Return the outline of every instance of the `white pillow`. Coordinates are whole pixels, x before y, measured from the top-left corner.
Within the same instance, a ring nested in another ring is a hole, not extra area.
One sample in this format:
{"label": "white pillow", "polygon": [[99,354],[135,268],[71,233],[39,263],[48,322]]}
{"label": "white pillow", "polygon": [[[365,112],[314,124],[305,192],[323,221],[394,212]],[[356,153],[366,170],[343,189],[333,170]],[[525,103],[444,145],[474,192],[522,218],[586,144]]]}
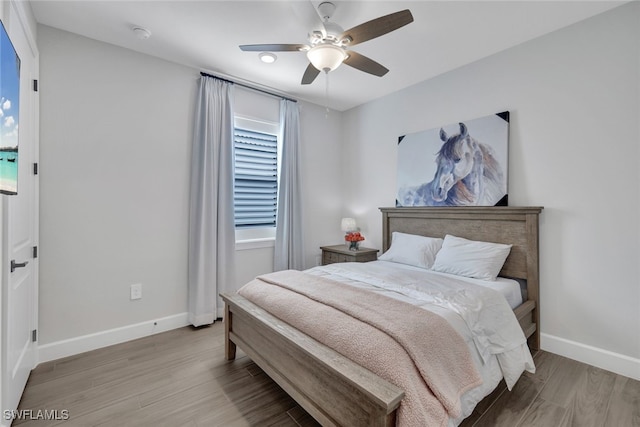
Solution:
{"label": "white pillow", "polygon": [[475,241],[470,240],[450,235],[446,235],[441,249],[437,254],[432,270],[440,272],[492,281],[495,281],[506,259],[510,252],[512,245]]}
{"label": "white pillow", "polygon": [[443,243],[443,239],[422,236],[397,232],[393,232],[391,245],[389,249],[377,259],[381,260],[405,264],[426,269],[430,269],[434,262],[437,253],[440,249]]}

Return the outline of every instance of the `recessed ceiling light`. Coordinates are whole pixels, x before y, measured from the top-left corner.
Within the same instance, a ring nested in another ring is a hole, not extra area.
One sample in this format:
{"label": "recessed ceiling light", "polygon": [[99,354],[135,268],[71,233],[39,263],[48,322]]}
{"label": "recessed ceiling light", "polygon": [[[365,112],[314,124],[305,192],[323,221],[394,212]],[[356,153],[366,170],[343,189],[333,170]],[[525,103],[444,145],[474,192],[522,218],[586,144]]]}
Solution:
{"label": "recessed ceiling light", "polygon": [[259,54],[259,57],[262,62],[270,64],[270,63],[274,63],[276,61],[277,57],[274,53],[270,52],[263,52]]}
{"label": "recessed ceiling light", "polygon": [[150,31],[144,28],[140,27],[136,27],[132,30],[138,39],[144,40],[148,39],[151,35]]}

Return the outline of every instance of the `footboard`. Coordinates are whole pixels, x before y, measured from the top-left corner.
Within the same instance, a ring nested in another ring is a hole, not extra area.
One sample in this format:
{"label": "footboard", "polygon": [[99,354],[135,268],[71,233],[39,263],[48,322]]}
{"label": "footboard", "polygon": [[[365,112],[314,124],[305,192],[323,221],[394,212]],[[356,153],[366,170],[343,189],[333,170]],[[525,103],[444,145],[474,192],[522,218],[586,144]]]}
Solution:
{"label": "footboard", "polygon": [[226,359],[235,359],[235,346],[240,346],[243,351],[311,415],[324,426],[394,426],[397,409],[405,392],[392,384],[276,318],[241,296],[234,295],[221,295],[225,303],[225,323]]}

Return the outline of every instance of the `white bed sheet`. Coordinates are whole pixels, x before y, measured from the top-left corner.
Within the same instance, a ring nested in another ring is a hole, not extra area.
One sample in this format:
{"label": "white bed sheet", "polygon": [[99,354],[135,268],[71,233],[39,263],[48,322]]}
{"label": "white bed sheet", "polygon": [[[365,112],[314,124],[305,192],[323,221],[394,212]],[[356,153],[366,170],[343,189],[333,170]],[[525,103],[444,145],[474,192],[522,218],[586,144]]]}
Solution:
{"label": "white bed sheet", "polygon": [[[503,377],[503,368],[496,355],[481,354],[473,334],[464,318],[454,310],[447,308],[445,304],[438,305],[438,303],[419,301],[412,297],[411,287],[421,282],[437,281],[439,275],[448,280],[457,280],[461,282],[485,287],[494,291],[497,298],[503,297],[513,309],[522,302],[520,287],[517,281],[501,278],[495,282],[490,282],[431,271],[397,263],[382,261],[373,261],[368,263],[343,263],[311,268],[306,273],[322,276],[339,282],[366,289],[425,308],[444,317],[465,340],[478,370],[483,379],[483,384],[467,392],[461,397],[462,409],[462,417],[458,419],[450,419],[449,426],[456,426],[471,413],[479,401],[493,391]],[[530,353],[526,348],[526,355],[516,350],[507,356],[510,359],[518,359],[515,364],[522,363],[527,371],[535,371]],[[510,372],[510,377],[521,374]],[[400,281],[402,289],[397,286]]]}
{"label": "white bed sheet", "polygon": [[437,272],[432,270],[427,270],[417,267],[390,262],[380,261],[376,261],[379,263],[383,263],[390,268],[395,268],[396,266],[401,269],[404,268],[416,271],[425,271],[432,275],[440,275],[446,277],[453,277],[461,281],[485,287],[497,291],[503,295],[511,308],[514,309],[523,303],[522,292],[519,282],[515,280],[502,277],[497,277],[495,281],[489,281],[461,276],[457,276],[446,273]]}

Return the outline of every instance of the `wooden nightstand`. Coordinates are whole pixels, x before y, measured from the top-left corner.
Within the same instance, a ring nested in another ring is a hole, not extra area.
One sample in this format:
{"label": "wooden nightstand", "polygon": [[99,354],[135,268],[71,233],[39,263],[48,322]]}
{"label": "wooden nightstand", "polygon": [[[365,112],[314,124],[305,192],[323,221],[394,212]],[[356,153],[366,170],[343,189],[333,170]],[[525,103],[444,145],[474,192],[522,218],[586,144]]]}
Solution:
{"label": "wooden nightstand", "polygon": [[328,246],[319,247],[322,251],[322,265],[325,265],[333,263],[350,262],[365,262],[377,260],[377,249],[367,248],[362,247],[357,251],[352,251],[347,248],[345,244]]}

